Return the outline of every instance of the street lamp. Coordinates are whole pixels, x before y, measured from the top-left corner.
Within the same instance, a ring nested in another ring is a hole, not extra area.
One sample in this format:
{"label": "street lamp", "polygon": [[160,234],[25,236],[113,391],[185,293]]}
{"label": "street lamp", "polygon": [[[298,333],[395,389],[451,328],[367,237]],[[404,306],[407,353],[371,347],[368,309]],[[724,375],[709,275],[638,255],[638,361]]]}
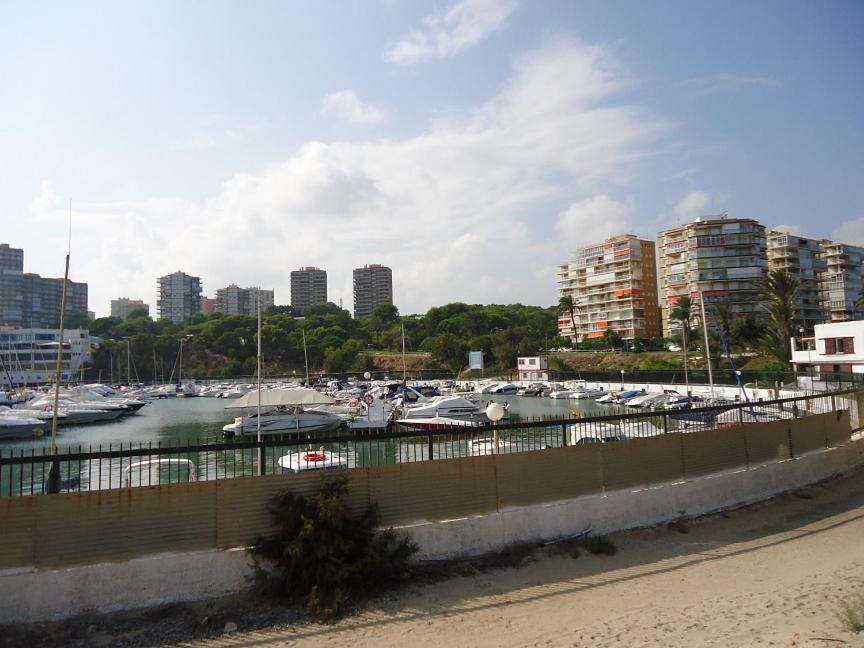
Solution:
{"label": "street lamp", "polygon": [[621,378],[621,389],[623,392],[624,388],[624,378],[625,370],[623,369],[620,370]]}
{"label": "street lamp", "polygon": [[180,338],[179,360],[178,375],[178,382],[182,390],[182,357],[183,345],[186,340],[192,338],[193,336],[192,334],[188,334]]}
{"label": "street lamp", "polygon": [[486,415],[493,424],[493,454],[499,454],[499,433],[497,427],[498,422],[503,418],[505,411],[503,407],[498,403],[494,402],[490,402],[486,409]]}

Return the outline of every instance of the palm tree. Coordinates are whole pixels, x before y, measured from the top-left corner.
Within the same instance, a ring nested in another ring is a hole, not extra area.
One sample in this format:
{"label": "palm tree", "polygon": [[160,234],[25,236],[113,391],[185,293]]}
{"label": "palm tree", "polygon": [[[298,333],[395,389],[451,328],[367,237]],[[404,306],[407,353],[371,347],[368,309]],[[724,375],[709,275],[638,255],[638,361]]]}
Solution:
{"label": "palm tree", "polygon": [[860,311],[864,311],[864,286],[863,286],[858,294],[854,303],[854,310]]}
{"label": "palm tree", "polygon": [[784,367],[788,367],[791,357],[791,349],[790,340],[795,334],[795,322],[797,318],[796,300],[798,293],[799,282],[796,277],[784,269],[776,269],[769,272],[758,284],[759,295],[764,301],[763,308],[767,316],[765,332],[763,336],[763,342],[766,346],[766,350],[773,355]]}
{"label": "palm tree", "polygon": [[578,347],[577,341],[578,337],[577,328],[575,320],[575,312],[581,302],[577,299],[574,299],[573,296],[568,294],[563,296],[559,299],[558,308],[559,313],[564,314],[569,314],[573,331],[573,338],[574,348]]}
{"label": "palm tree", "polygon": [[670,312],[670,318],[681,323],[682,328],[684,363],[685,385],[689,386],[687,354],[687,342],[690,331],[690,327],[693,314],[693,304],[690,296],[686,295],[680,297]]}

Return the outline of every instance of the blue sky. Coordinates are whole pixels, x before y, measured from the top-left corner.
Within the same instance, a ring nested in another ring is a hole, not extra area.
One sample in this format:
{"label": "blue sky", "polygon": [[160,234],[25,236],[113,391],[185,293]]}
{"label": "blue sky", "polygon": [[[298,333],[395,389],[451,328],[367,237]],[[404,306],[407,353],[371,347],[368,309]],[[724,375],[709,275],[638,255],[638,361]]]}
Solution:
{"label": "blue sky", "polygon": [[288,303],[289,272],[300,266],[317,265],[328,270],[331,299],[351,307],[350,270],[365,263],[386,263],[394,269],[395,302],[405,314],[450,301],[555,303],[555,268],[574,247],[626,230],[654,239],[658,230],[692,217],[719,212],[864,244],[864,38],[864,5],[859,2],[570,2],[368,0],[364,2],[0,2],[0,215],[6,243],[25,248],[25,270],[61,275],[68,200],[74,211],[72,278],[90,283],[92,308],[105,315],[111,297],[130,296],[155,304],[155,278],[178,269],[203,277],[206,295],[231,282],[275,288],[277,302]]}

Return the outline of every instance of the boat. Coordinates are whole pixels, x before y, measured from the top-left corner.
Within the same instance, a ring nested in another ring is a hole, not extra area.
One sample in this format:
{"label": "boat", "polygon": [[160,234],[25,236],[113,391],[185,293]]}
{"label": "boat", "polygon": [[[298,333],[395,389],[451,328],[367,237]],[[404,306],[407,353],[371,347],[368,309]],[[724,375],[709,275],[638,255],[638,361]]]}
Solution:
{"label": "boat", "polygon": [[572,392],[569,398],[574,399],[591,399],[600,397],[606,394],[606,390],[602,388],[588,388],[586,387]]}
{"label": "boat", "polygon": [[409,404],[404,407],[401,418],[429,418],[442,416],[447,417],[470,416],[480,412],[478,405],[462,396],[438,396],[413,405]]}
{"label": "boat", "polygon": [[[195,464],[189,459],[172,457],[170,458],[151,458],[133,462],[124,467],[123,482],[124,487],[158,485],[162,483],[177,483],[197,481],[197,477]],[[162,480],[163,470],[167,472],[167,480]]]}
{"label": "boat", "polygon": [[396,419],[396,423],[404,427],[411,429],[417,429],[425,431],[444,431],[460,427],[476,427],[480,425],[480,422],[441,416],[437,416],[429,418],[416,417]]}
{"label": "boat", "polygon": [[518,452],[518,447],[515,443],[499,438],[496,453],[494,439],[490,437],[474,439],[469,442],[469,449],[471,456],[485,456],[495,454],[508,454]]}
{"label": "boat", "polygon": [[562,388],[558,388],[551,391],[548,395],[549,398],[554,399],[570,399],[572,392],[573,394],[572,390]]}
{"label": "boat", "polygon": [[609,423],[595,422],[583,424],[576,423],[568,426],[569,445],[585,445],[597,443],[605,443],[625,441],[640,438],[656,436],[663,434],[663,430],[651,422],[646,420],[644,421],[636,421],[616,423]]}
{"label": "boat", "polygon": [[665,394],[661,394],[648,392],[630,399],[625,403],[629,407],[633,407],[640,408],[649,406],[655,399],[661,399],[665,398]]}
{"label": "boat", "polygon": [[32,417],[0,415],[0,440],[16,440],[40,437],[50,430],[50,419],[48,421]]}
{"label": "boat", "polygon": [[598,397],[596,400],[597,403],[606,404],[613,404],[618,397],[618,395],[616,392],[608,392],[602,396]]}
{"label": "boat", "polygon": [[[287,433],[298,432],[302,433],[325,432],[336,430],[346,422],[337,415],[329,412],[313,409],[304,409],[299,406],[290,407],[285,406],[272,409],[268,414],[262,414],[260,418],[260,430],[262,434]],[[246,416],[236,417],[233,423],[225,425],[222,429],[226,436],[243,435],[256,435],[259,429],[257,412]]]}
{"label": "boat", "polygon": [[644,389],[639,390],[628,390],[620,393],[617,398],[614,402],[618,404],[626,404],[630,400],[636,397],[641,396],[646,394]]}
{"label": "boat", "polygon": [[510,383],[502,383],[493,387],[489,393],[493,394],[502,395],[515,395],[519,388],[517,385]]}
{"label": "boat", "polygon": [[280,457],[277,461],[282,474],[293,474],[311,471],[328,470],[337,470],[349,468],[349,456],[331,452],[321,448],[317,450],[306,450],[289,453]]}

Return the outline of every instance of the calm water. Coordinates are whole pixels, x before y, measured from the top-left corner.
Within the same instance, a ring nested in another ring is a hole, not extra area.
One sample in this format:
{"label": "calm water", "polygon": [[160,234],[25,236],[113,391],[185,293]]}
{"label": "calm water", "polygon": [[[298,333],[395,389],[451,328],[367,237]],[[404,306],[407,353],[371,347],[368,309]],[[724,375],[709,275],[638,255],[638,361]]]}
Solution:
{"label": "calm water", "polygon": [[[81,446],[103,447],[133,444],[193,444],[222,441],[222,427],[241,412],[236,409],[224,409],[232,401],[210,398],[175,398],[153,401],[136,413],[108,423],[74,426],[60,426],[58,433],[58,446],[62,449]],[[480,405],[489,400],[510,403],[511,423],[525,419],[556,418],[568,418],[572,409],[584,415],[612,414],[616,411],[614,407],[598,405],[592,400],[563,400],[533,397],[481,395]],[[41,449],[49,444],[46,437],[21,441],[8,441],[0,443],[0,451]]]}

